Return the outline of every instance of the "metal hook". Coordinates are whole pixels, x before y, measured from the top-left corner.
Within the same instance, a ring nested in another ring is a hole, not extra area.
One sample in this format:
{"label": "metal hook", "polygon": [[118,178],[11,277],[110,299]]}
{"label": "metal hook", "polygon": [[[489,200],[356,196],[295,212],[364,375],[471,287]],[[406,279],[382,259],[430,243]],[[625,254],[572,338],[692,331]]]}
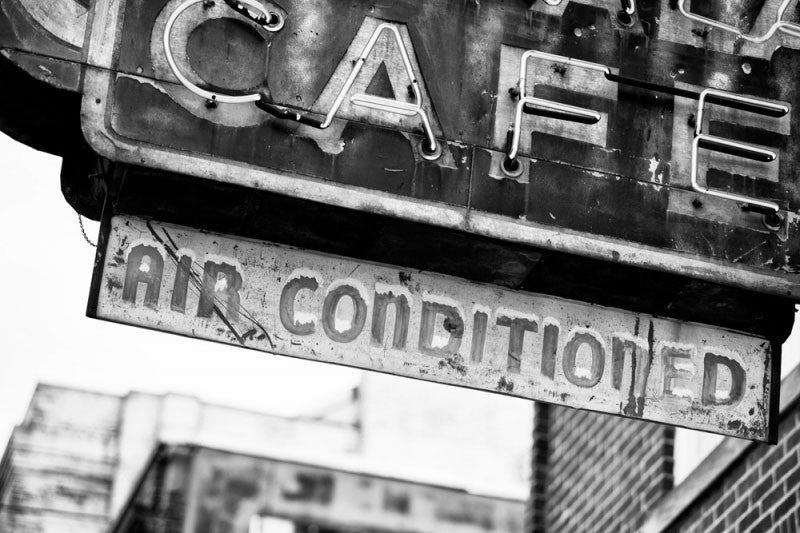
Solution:
{"label": "metal hook", "polygon": [[326,128],[330,125],[372,51],[380,36],[385,31],[390,31],[393,35],[400,52],[403,64],[410,81],[410,92],[414,98],[413,104],[387,98],[364,94],[354,95],[349,99],[353,104],[405,116],[419,116],[429,145],[429,150],[422,153],[432,154],[436,152],[438,146],[427,113],[423,107],[422,94],[418,80],[413,70],[409,56],[399,31],[395,25],[387,23],[382,23],[376,29],[357,60],[348,78],[336,98],[320,128]]}
{"label": "metal hook", "polygon": [[260,25],[265,29],[272,32],[279,31],[285,25],[285,21],[282,15],[276,12],[266,12],[260,5],[257,9],[260,13],[256,13],[251,10],[240,0],[223,0],[231,8],[252,21]]}

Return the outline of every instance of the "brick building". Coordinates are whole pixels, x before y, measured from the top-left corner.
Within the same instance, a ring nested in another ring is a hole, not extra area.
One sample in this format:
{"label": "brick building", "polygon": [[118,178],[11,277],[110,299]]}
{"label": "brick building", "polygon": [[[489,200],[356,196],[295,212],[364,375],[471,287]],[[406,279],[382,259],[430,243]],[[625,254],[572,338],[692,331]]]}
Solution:
{"label": "brick building", "polygon": [[796,367],[783,381],[781,386],[779,440],[775,446],[726,437],[679,485],[674,483],[675,429],[671,427],[545,405],[536,406],[533,454],[533,478],[530,514],[531,531],[535,533],[567,532],[582,533],[635,532],[647,533],[800,532],[800,367]]}

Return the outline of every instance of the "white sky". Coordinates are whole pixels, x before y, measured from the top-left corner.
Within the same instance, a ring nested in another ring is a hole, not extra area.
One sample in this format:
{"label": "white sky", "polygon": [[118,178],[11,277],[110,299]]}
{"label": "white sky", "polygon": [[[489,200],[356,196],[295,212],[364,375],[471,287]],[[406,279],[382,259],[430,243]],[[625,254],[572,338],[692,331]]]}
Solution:
{"label": "white sky", "polygon": [[[77,216],[62,195],[60,187],[60,159],[33,150],[0,134],[0,157],[4,165],[0,185],[0,275],[3,305],[0,318],[0,449],[4,446],[14,425],[20,421],[37,382],[46,382],[120,394],[133,390],[157,393],[172,392],[194,395],[205,401],[287,415],[302,413],[339,398],[360,381],[360,371],[282,357],[89,319],[85,314],[95,250],[85,243],[80,233]],[[797,329],[784,348],[784,375],[800,361],[800,336]],[[677,456],[695,456],[708,438],[682,438]],[[85,221],[90,237],[95,241],[99,224]]]}
{"label": "white sky", "polygon": [[[81,237],[77,215],[64,199],[60,186],[60,158],[38,152],[0,134],[0,160],[3,164],[0,185],[0,277],[4,304],[0,313],[0,449],[4,448],[13,426],[20,422],[37,381],[121,394],[133,389],[153,393],[172,392],[190,394],[210,402],[288,415],[300,413],[337,399],[360,381],[360,371],[330,365],[292,359],[89,319],[85,315],[95,251]],[[99,224],[85,219],[88,235],[96,242]]]}

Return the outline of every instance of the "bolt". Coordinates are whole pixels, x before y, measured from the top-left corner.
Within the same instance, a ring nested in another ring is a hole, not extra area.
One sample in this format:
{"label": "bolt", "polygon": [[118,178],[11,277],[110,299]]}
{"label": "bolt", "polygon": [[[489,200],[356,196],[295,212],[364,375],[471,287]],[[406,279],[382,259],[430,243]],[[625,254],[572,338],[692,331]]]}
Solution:
{"label": "bolt", "polygon": [[775,212],[770,212],[763,215],[763,222],[766,227],[771,230],[775,231],[779,230],[782,224],[783,220],[779,214]]}

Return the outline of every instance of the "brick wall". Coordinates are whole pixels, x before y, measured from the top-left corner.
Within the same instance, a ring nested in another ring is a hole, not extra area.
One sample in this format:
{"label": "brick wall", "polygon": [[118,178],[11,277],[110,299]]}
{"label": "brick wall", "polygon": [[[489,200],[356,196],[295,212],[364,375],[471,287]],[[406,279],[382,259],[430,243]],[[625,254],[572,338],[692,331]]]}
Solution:
{"label": "brick wall", "polygon": [[780,424],[778,446],[754,444],[703,493],[695,503],[666,530],[670,533],[768,532],[793,533],[800,531],[800,403],[796,402],[790,408],[783,411]]}
{"label": "brick wall", "polygon": [[619,533],[636,531],[646,518],[646,514],[672,486],[674,429],[667,426],[559,407],[551,406],[544,411],[537,411],[536,424],[547,424],[547,430],[535,430],[534,455],[534,481],[532,499],[532,532]]}
{"label": "brick wall", "polygon": [[532,533],[547,533],[547,496],[548,472],[548,462],[550,453],[549,436],[551,411],[553,407],[548,404],[540,403],[534,403],[533,445],[531,457],[531,478],[530,485],[531,491],[529,505],[526,506],[525,531]]}

